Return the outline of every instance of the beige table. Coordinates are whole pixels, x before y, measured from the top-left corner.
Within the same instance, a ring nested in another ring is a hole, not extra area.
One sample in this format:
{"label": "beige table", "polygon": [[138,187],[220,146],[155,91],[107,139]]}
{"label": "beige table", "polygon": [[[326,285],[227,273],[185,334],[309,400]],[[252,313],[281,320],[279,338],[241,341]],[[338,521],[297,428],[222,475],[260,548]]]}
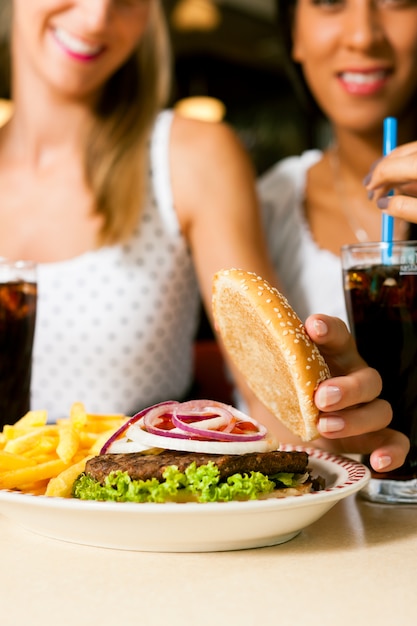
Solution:
{"label": "beige table", "polygon": [[128,552],[81,546],[43,538],[23,529],[0,515],[0,555],[1,561],[0,622],[2,626],[64,626],[68,625],[117,626],[125,625],[156,626],[214,626],[233,625],[246,626],[353,625],[401,626],[417,623],[417,507],[372,505],[352,495],[338,504],[321,519],[290,542],[274,547],[244,551],[200,554],[172,554]]}

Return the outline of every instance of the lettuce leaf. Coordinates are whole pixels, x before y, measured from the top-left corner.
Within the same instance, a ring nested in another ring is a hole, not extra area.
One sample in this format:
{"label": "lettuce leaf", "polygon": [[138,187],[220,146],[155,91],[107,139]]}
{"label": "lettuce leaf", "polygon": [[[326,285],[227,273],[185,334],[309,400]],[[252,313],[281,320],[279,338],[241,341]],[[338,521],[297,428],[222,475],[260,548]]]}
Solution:
{"label": "lettuce leaf", "polygon": [[125,502],[148,502],[187,501],[191,499],[200,502],[222,502],[234,500],[250,500],[269,493],[279,486],[296,486],[300,482],[299,475],[285,473],[274,475],[273,479],[259,472],[250,472],[250,474],[235,474],[229,477],[224,481],[220,481],[219,469],[210,461],[207,465],[197,466],[193,462],[182,474],[175,465],[166,468],[163,474],[163,481],[159,482],[156,478],[148,480],[132,480],[126,472],[112,472],[105,480],[104,485],[85,474],[81,474],[75,482],[73,488],[73,496],[80,499]]}

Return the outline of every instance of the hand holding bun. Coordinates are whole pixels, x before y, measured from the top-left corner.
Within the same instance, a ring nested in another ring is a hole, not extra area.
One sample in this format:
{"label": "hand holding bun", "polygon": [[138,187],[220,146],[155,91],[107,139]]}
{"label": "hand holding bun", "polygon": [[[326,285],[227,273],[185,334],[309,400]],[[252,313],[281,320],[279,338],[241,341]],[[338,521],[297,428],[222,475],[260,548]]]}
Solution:
{"label": "hand holding bun", "polygon": [[317,423],[319,412],[314,402],[314,393],[320,382],[329,377],[330,373],[326,363],[317,347],[308,336],[301,321],[284,296],[266,281],[253,273],[237,269],[230,269],[217,272],[214,277],[212,306],[216,327],[230,357],[245,378],[249,386],[261,402],[287,427],[305,442],[318,436]]}

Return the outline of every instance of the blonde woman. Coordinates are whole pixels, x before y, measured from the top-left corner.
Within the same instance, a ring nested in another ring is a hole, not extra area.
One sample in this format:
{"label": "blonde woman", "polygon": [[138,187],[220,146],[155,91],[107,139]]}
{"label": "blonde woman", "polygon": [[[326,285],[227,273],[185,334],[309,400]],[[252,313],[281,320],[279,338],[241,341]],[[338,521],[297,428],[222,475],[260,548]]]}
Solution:
{"label": "blonde woman", "polygon": [[[162,110],[168,94],[170,64],[165,27],[159,0],[15,0],[11,1],[11,52],[13,116],[0,130],[0,256],[33,259],[39,263],[39,302],[33,363],[32,406],[47,409],[53,420],[63,415],[74,400],[82,400],[90,412],[119,411],[129,414],[156,401],[186,397],[193,375],[192,351],[200,293],[210,316],[211,278],[220,267],[239,266],[275,280],[266,256],[250,164],[234,134],[226,126],[188,121]],[[386,428],[391,416],[389,405],[377,399],[380,388],[380,377],[361,361],[344,326],[337,320],[314,315],[307,323],[311,336],[320,343],[337,377],[321,385],[316,402],[325,412],[321,423],[326,447],[335,439],[334,448],[372,452],[375,468],[400,466],[407,450],[407,441]],[[266,420],[265,413],[243,387],[252,414]],[[339,426],[336,436],[330,423],[336,412]]]}

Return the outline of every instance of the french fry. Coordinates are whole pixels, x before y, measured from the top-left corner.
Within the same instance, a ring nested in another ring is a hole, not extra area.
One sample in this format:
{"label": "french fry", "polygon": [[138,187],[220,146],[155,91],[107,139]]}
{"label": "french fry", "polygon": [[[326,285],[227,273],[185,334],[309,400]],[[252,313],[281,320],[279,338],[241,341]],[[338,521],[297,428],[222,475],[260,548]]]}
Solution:
{"label": "french fry", "polygon": [[0,449],[0,469],[1,471],[18,469],[35,465],[37,462],[23,455],[14,454]]}
{"label": "french fry", "polygon": [[96,442],[98,438],[101,438],[101,434],[89,432],[82,431],[79,433],[80,441],[80,449],[84,449],[87,450],[91,448]]}
{"label": "french fry", "polygon": [[33,483],[56,476],[67,467],[61,459],[57,459],[34,465],[36,466],[7,471],[0,474],[0,489],[16,489],[28,483]]}
{"label": "french fry", "polygon": [[104,444],[117,429],[112,429],[110,430],[105,432],[98,436],[92,444],[90,448],[90,453],[96,455],[98,455]]}
{"label": "french fry", "polygon": [[31,432],[39,432],[38,429],[39,427],[26,426],[9,425],[5,425],[3,429],[3,433],[5,440],[5,442],[16,439]]}
{"label": "french fry", "polygon": [[20,491],[33,495],[44,495],[48,484],[51,479],[44,479],[36,482],[23,485],[20,487]]}
{"label": "french fry", "polygon": [[58,428],[59,440],[56,450],[58,457],[62,459],[65,463],[69,463],[76,453],[79,447],[80,439],[79,435],[73,427],[73,423],[71,421],[68,423],[60,423]]}
{"label": "french fry", "polygon": [[48,456],[50,460],[57,457],[55,453],[59,441],[57,435],[48,435],[35,442],[33,446],[24,453],[28,458],[32,458],[38,461],[43,457]]}
{"label": "french fry", "polygon": [[47,411],[30,411],[13,425],[5,425],[0,436],[0,489],[15,489],[25,493],[63,497],[70,497],[73,482],[84,469],[86,460],[99,453],[102,447],[109,437],[128,419],[124,415],[114,414],[101,415],[87,413],[82,402],[74,402],[70,409],[68,417],[57,420],[56,424],[48,424]]}
{"label": "french fry", "polygon": [[75,428],[80,430],[86,426],[88,417],[83,404],[81,402],[77,402],[72,404],[70,411],[70,421]]}
{"label": "french fry", "polygon": [[53,425],[46,425],[38,428],[29,430],[26,434],[21,435],[17,438],[8,440],[4,448],[5,451],[12,452],[18,454],[22,454],[31,449],[40,439],[44,435],[49,435],[54,432],[58,433],[57,427]]}
{"label": "french fry", "polygon": [[87,423],[86,428],[89,432],[97,433],[101,433],[105,431],[112,430],[117,430],[120,426],[126,419],[126,417],[120,416],[90,416],[89,414]]}
{"label": "french fry", "polygon": [[47,486],[45,493],[46,496],[57,497],[71,497],[72,486],[77,477],[84,471],[86,460],[93,457],[89,456],[72,465],[50,480]]}
{"label": "french fry", "polygon": [[29,427],[27,426],[35,427],[42,426],[47,423],[47,412],[44,410],[40,410],[36,411],[29,411],[19,420],[15,423],[14,427]]}

